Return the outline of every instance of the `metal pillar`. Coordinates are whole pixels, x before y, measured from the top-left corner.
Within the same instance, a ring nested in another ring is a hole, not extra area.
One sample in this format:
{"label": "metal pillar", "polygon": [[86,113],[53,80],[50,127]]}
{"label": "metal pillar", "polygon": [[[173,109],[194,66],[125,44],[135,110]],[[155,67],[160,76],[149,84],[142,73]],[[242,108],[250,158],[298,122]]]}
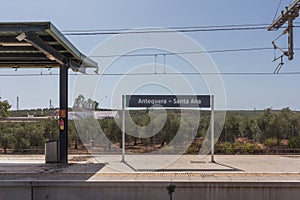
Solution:
{"label": "metal pillar", "polygon": [[125,141],[126,137],[125,136],[126,132],[125,127],[125,100],[126,96],[124,95],[122,95],[122,160],[120,161],[125,162]]}
{"label": "metal pillar", "polygon": [[60,67],[60,73],[59,77],[60,81],[60,92],[59,90],[60,96],[60,102],[59,121],[59,128],[60,154],[60,162],[63,163],[67,164],[68,162],[68,69],[67,65],[64,65]]}
{"label": "metal pillar", "polygon": [[288,21],[288,58],[289,60],[293,60],[293,56],[294,52],[293,47],[293,21],[294,20],[290,19]]}
{"label": "metal pillar", "polygon": [[211,136],[210,140],[211,144],[211,162],[213,163],[215,162],[214,157],[214,145],[215,141],[214,134],[215,129],[214,122],[215,118],[214,113],[215,108],[214,107],[214,95],[211,95]]}

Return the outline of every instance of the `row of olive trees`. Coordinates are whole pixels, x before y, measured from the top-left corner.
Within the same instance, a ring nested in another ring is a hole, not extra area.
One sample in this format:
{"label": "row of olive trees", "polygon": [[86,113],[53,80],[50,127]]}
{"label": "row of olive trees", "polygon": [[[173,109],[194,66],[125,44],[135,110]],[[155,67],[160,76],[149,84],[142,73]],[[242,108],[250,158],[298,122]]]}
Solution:
{"label": "row of olive trees", "polygon": [[[137,145],[140,144],[145,146],[150,145],[159,145],[162,147],[167,144],[177,135],[180,129],[183,133],[179,140],[185,141],[195,137],[203,137],[207,132],[210,122],[210,112],[206,111],[201,111],[201,118],[196,118],[197,114],[192,111],[183,112],[175,110],[164,111],[151,116],[151,110],[134,110],[126,113],[126,118],[132,120],[126,120],[126,138],[127,144]],[[300,113],[292,111],[287,107],[279,111],[274,111],[270,109],[254,113],[244,112],[227,112],[225,122],[219,142],[233,142],[238,138],[246,138],[258,142],[263,143],[273,138],[278,146],[282,139],[288,139],[290,146],[294,148],[300,147],[299,131],[300,129]],[[37,148],[43,148],[45,141],[52,139],[58,139],[58,124],[57,119],[53,119],[37,122],[14,122],[16,123],[4,122],[0,122],[0,145],[5,153],[8,148],[17,150]],[[100,120],[94,120],[86,119],[75,122],[70,120],[69,125],[69,144],[76,148],[81,142],[95,146],[103,145],[103,139],[100,135],[99,128],[105,133],[107,139],[112,143],[121,145],[121,119],[115,119],[108,118]],[[97,109],[98,105],[93,101],[79,96],[75,103],[78,108],[93,109]],[[0,101],[0,117],[8,117],[10,105],[6,102]]]}
{"label": "row of olive trees", "polygon": [[[54,118],[50,119],[36,122],[0,122],[0,145],[3,153],[7,153],[8,148],[14,152],[32,152],[36,151],[39,152],[44,149],[45,142],[52,140],[58,140],[59,138],[58,120]],[[77,146],[81,144],[80,138],[77,133],[75,125],[73,121],[69,121],[69,127],[68,134],[69,146],[73,148],[77,149]]]}
{"label": "row of olive trees", "polygon": [[[125,126],[126,132],[126,145],[141,145],[145,146],[152,145],[158,145],[163,146],[168,143],[176,136],[178,141],[186,142],[185,141],[195,137],[205,135],[209,124],[209,119],[207,124],[206,117],[200,120],[200,125],[198,128],[199,119],[195,118],[192,112],[190,112],[190,116],[181,116],[180,111],[169,111],[162,113],[159,111],[152,115],[150,110],[136,110],[134,111],[126,112],[126,122]],[[88,144],[94,146],[102,145],[104,143],[104,139],[101,135],[103,131],[107,140],[114,144],[118,144],[121,148],[121,139],[122,133],[121,129],[122,119],[117,119],[107,118],[102,120],[82,119],[75,121],[76,129],[79,134],[80,138],[84,144]]]}
{"label": "row of olive trees", "polygon": [[0,144],[2,148],[4,153],[6,153],[8,148],[18,152],[23,152],[27,151],[31,149],[41,149],[44,147],[44,143],[48,140],[54,138],[56,139],[58,136],[57,121],[53,119],[54,120],[48,120],[37,122],[0,122]]}
{"label": "row of olive trees", "polygon": [[[288,108],[283,108],[285,109],[275,111],[268,109],[254,113],[239,111],[241,112],[228,112],[226,117],[221,136],[219,140],[221,142],[233,142],[238,138],[245,138],[256,142],[265,143],[269,140],[275,141],[275,145],[280,145],[281,139],[286,139],[291,142],[291,147],[300,147],[300,142],[296,143],[299,139],[300,123],[300,113],[292,111]],[[156,130],[157,124],[163,122],[163,116],[158,116],[152,119],[153,123],[149,125],[151,121],[149,115],[149,111],[131,111],[131,117],[134,123],[144,128],[137,128],[134,124],[126,123],[126,132],[130,133],[134,133],[137,137],[130,136],[133,134],[128,134],[126,140],[136,145],[139,142],[146,145],[149,144],[160,144],[163,146],[171,141],[178,132],[179,128],[184,131],[188,138],[190,134],[194,134],[193,137],[203,137],[207,132],[210,122],[210,112],[202,112],[201,118],[197,122],[193,117],[189,117],[186,115],[181,115],[179,111],[167,111],[167,117],[161,130]],[[119,122],[112,119],[107,119],[103,120],[100,120],[100,124],[109,139],[115,142],[119,142],[121,139],[120,120]],[[152,137],[144,138],[143,136],[151,134],[153,132],[154,133]],[[197,130],[190,128],[197,124]]]}
{"label": "row of olive trees", "polygon": [[276,145],[279,145],[282,139],[289,139],[293,140],[299,137],[300,123],[300,117],[299,113],[291,111],[288,107],[278,111],[274,111],[271,109],[266,109],[261,113],[249,115],[241,113],[229,113],[227,114],[223,130],[220,141],[233,142],[236,138],[240,137],[244,137],[258,142],[264,142],[269,139],[273,139],[276,140]]}

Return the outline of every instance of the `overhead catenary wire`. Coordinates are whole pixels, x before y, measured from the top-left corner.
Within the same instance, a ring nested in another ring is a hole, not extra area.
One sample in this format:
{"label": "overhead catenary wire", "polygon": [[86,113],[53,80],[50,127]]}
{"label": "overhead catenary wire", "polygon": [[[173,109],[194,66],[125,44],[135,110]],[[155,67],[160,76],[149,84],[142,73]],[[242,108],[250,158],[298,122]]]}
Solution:
{"label": "overhead catenary wire", "polygon": [[[185,29],[183,30],[189,29],[208,28],[206,29],[213,28],[228,28],[233,27],[231,28],[238,27],[250,27],[267,26],[270,24],[266,23],[260,23],[258,24],[236,24],[220,25],[216,25],[198,26],[182,26],[164,27],[146,27],[142,29],[145,30],[155,30],[159,29],[166,30],[164,29],[170,30]],[[135,30],[135,28],[117,28],[115,29],[78,29],[68,30],[64,30],[60,31],[63,33],[78,32],[103,32],[128,31]]]}
{"label": "overhead catenary wire", "polygon": [[[77,74],[73,73],[68,75],[71,76],[168,76],[189,75],[198,75],[196,76],[203,75],[209,75],[216,76],[214,75],[231,76],[264,76],[285,75],[300,75],[300,71],[295,71],[293,72],[283,72],[274,74],[273,72],[219,72],[221,73],[213,72],[206,72],[202,73],[198,72],[180,72],[176,73],[172,72],[155,73],[151,72],[137,73],[114,73],[94,74]],[[37,74],[0,74],[0,77],[26,77],[45,76],[59,76],[59,73],[45,74],[35,73]]]}
{"label": "overhead catenary wire", "polygon": [[[264,30],[268,29],[269,24],[265,23],[266,24],[248,24],[232,25],[210,26],[201,26],[179,27],[153,28],[141,29],[116,29],[94,30],[75,30],[63,31],[65,36],[66,35],[82,36],[103,35],[129,34],[136,34],[159,33],[168,33],[179,32],[183,33],[192,32],[204,32],[227,31],[235,31]],[[127,55],[92,55],[91,57],[121,57],[128,56],[134,56],[128,53]],[[181,54],[202,53],[214,53],[225,52],[225,51],[204,51],[202,52],[188,52],[176,53],[177,55]],[[157,56],[162,55],[164,56],[164,60],[166,59],[166,55],[174,55],[174,53],[162,53],[160,54],[155,54],[155,74],[156,72],[156,62]],[[280,0],[279,4],[276,11],[273,21],[274,21],[278,13],[282,0]],[[273,41],[273,49],[277,48],[274,42],[280,38],[284,33],[283,33]],[[251,51],[260,50],[262,49],[255,48],[244,50],[246,51]],[[135,56],[154,56],[149,54],[140,54]],[[242,49],[233,50],[236,51],[245,51]],[[295,26],[294,24],[293,28],[299,28],[300,26]],[[283,64],[281,61],[279,70]],[[279,28],[287,28],[286,26]],[[270,48],[267,48],[262,50],[267,50]],[[295,22],[296,25],[300,22]],[[278,60],[275,58],[274,56],[274,60]],[[230,50],[226,51],[227,52],[230,52]],[[274,55],[275,57],[275,52]]]}
{"label": "overhead catenary wire", "polygon": [[[167,27],[163,27],[164,29],[171,29],[169,30],[178,29],[186,29],[205,28],[217,28],[236,27],[242,27],[261,26],[267,26],[270,24],[268,23],[257,23],[255,24],[234,24],[220,25],[216,25],[198,26],[177,26]],[[134,30],[134,28],[116,28],[114,29],[76,29],[64,30],[60,31],[63,33],[70,32],[90,32],[105,31],[109,32],[114,31],[127,31]],[[159,27],[149,27],[147,28],[142,28],[145,30],[158,29]],[[160,27],[161,29],[162,27]]]}
{"label": "overhead catenary wire", "polygon": [[282,33],[272,41],[274,42],[278,40],[284,35],[286,34]]}
{"label": "overhead catenary wire", "polygon": [[[164,62],[166,62],[165,57],[168,55],[192,54],[211,53],[223,53],[234,52],[238,52],[259,51],[272,50],[275,48],[267,47],[258,47],[254,48],[242,48],[232,49],[210,50],[205,51],[177,52],[155,53],[132,54],[118,55],[105,55],[89,56],[92,57],[130,57],[151,56],[164,56]],[[219,73],[201,73],[204,75],[213,75],[236,76],[248,76],[269,75],[274,75],[274,73],[262,72],[264,73],[258,72],[223,72]],[[24,77],[29,76],[27,77],[34,76],[57,76],[60,74],[50,72],[49,74],[40,72],[42,73],[34,74],[0,74],[0,77]],[[139,73],[131,74],[119,73],[97,74],[90,74],[92,75],[115,76],[120,76],[127,75],[131,76],[144,75],[153,75],[153,73],[149,72],[151,73]],[[180,75],[178,74],[185,75],[199,75],[199,73],[191,72],[173,73],[169,73],[164,70],[164,72],[162,73],[155,73],[158,75]],[[300,72],[281,72],[283,73],[278,73],[281,75],[300,75]],[[75,73],[73,74],[68,74],[71,76],[81,76],[82,74]],[[295,48],[296,51],[300,50],[300,48]]]}
{"label": "overhead catenary wire", "polygon": [[[82,36],[105,35],[128,34],[139,34],[162,33],[170,33],[179,32],[183,33],[190,32],[205,32],[228,31],[239,31],[262,30],[267,30],[269,24],[265,23],[266,24],[247,24],[231,25],[199,26],[174,27],[158,28],[154,28],[132,29],[128,28],[108,29],[80,30],[65,30],[61,32],[65,35],[74,36]],[[295,26],[293,27],[299,28],[299,26]],[[285,28],[287,27],[283,27],[281,28]],[[296,24],[298,23],[297,21]]]}
{"label": "overhead catenary wire", "polygon": [[[260,24],[237,24],[231,25],[209,26],[202,26],[170,27],[166,27],[166,29],[142,29],[142,31],[129,29],[130,28],[122,29],[112,29],[90,30],[68,30],[62,31],[64,35],[89,35],[112,34],[119,34],[142,33],[153,33],[176,32],[186,32],[209,31],[218,31],[253,30],[262,30],[267,29],[268,23],[262,23]],[[231,49],[199,51],[195,52],[174,52],[152,53],[131,54],[119,55],[93,55],[89,57],[126,57],[149,56],[154,56],[154,55],[158,56],[163,55],[161,56],[174,55],[187,54],[210,53],[217,53],[236,52],[240,52],[269,50],[273,50],[275,48],[267,47],[258,47],[254,48],[249,48]],[[217,74],[226,75],[273,75],[273,73],[241,73],[219,73]],[[35,74],[30,75],[26,74],[17,74],[19,75],[13,74],[10,75],[6,74],[0,74],[0,76],[37,76]],[[299,74],[300,72],[294,72],[290,73],[279,73],[283,75],[286,74]],[[43,74],[45,76],[58,75],[56,74]],[[102,74],[105,75],[122,75],[120,74]],[[300,22],[294,22],[294,24],[300,24]],[[300,50],[300,48],[296,48],[293,50]],[[300,26],[293,26],[296,27],[300,27]],[[38,75],[42,76],[41,74],[37,74]],[[281,28],[286,28],[285,26]]]}
{"label": "overhead catenary wire", "polygon": [[120,31],[103,31],[89,32],[91,31],[85,32],[69,32],[63,34],[65,35],[81,36],[104,35],[108,35],[127,34],[145,34],[164,33],[171,33],[178,32],[182,33],[193,32],[206,32],[225,31],[233,31],[252,30],[265,30],[268,28],[265,26],[263,27],[247,27],[227,28],[205,28],[183,29],[170,29],[172,30],[164,29],[140,30]]}
{"label": "overhead catenary wire", "polygon": [[[275,48],[271,47],[252,47],[250,48],[245,48],[227,49],[211,50],[195,51],[177,52],[172,52],[154,53],[145,53],[127,54],[120,54],[102,55],[90,55],[89,57],[93,58],[97,58],[97,57],[101,58],[112,57],[144,57],[163,56],[177,55],[192,54],[203,54],[210,53],[208,54],[217,53],[221,53],[240,52],[259,51],[272,50]],[[300,50],[300,48],[294,48],[294,50]]]}
{"label": "overhead catenary wire", "polygon": [[274,23],[275,20],[277,15],[282,2],[282,0],[279,0],[279,3],[276,10],[273,20]]}
{"label": "overhead catenary wire", "polygon": [[[149,57],[156,56],[161,56],[176,55],[191,54],[195,54],[214,53],[221,53],[232,52],[236,52],[241,51],[239,52],[248,51],[256,51],[269,50],[273,50],[273,48],[269,47],[259,47],[255,48],[247,48],[229,49],[211,50],[195,51],[177,52],[173,52],[155,53],[146,53],[128,54],[120,54],[102,55],[90,55],[89,57],[93,58],[98,57],[102,58],[109,57],[146,57],[151,56]],[[297,48],[296,49],[297,51]]]}

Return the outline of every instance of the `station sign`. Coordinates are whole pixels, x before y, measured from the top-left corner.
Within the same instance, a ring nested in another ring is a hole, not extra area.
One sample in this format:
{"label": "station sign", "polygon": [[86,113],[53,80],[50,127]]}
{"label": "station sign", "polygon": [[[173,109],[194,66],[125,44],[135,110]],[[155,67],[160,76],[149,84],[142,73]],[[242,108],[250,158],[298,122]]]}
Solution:
{"label": "station sign", "polygon": [[209,95],[126,95],[126,107],[146,108],[153,107],[165,107],[174,108],[178,107],[189,108],[209,108],[211,105],[210,98],[212,97]]}

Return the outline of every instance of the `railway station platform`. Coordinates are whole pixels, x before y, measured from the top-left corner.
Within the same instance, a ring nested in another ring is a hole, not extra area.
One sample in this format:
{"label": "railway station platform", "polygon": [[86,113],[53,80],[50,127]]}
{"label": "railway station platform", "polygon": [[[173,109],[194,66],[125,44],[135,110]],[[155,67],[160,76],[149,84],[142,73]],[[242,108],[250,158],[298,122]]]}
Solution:
{"label": "railway station platform", "polygon": [[63,199],[170,199],[167,188],[170,184],[175,186],[175,190],[172,195],[172,199],[273,199],[299,199],[300,193],[300,155],[215,155],[215,163],[209,163],[210,157],[200,157],[196,155],[184,155],[178,158],[175,162],[160,169],[156,169],[155,159],[161,163],[172,158],[172,155],[154,155],[150,156],[132,155],[127,155],[125,163],[121,161],[121,155],[100,155],[95,157],[90,155],[69,155],[69,164],[45,164],[44,155],[0,155],[0,199]]}

